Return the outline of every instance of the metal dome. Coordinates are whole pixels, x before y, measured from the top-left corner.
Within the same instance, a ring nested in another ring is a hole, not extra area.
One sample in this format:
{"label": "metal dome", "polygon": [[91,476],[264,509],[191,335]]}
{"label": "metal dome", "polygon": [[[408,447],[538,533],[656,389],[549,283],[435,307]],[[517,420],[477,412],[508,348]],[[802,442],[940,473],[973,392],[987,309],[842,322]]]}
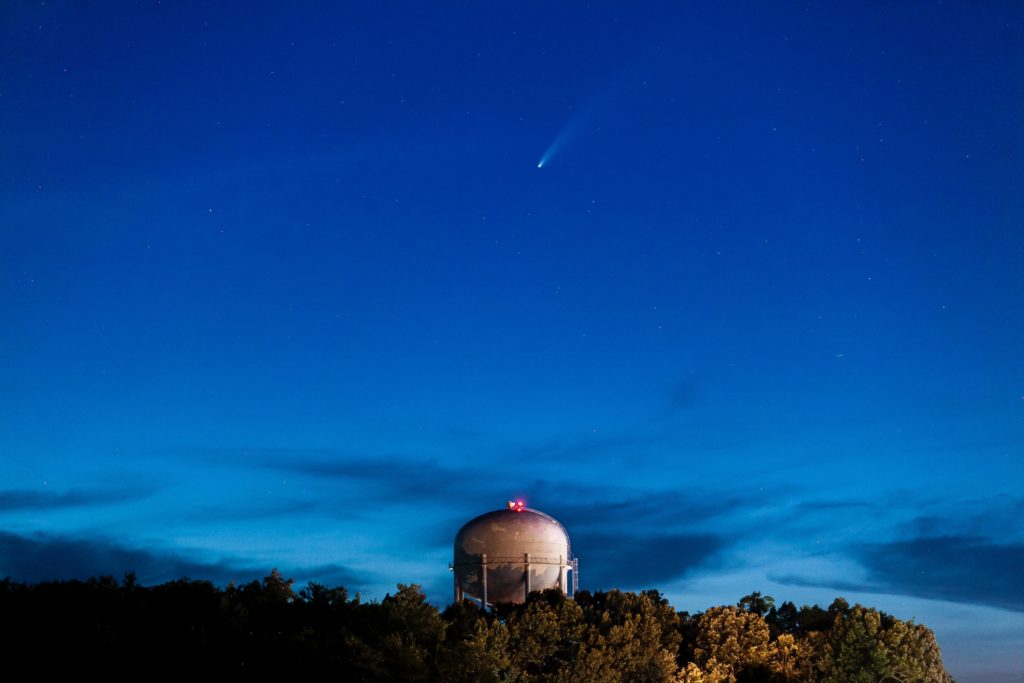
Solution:
{"label": "metal dome", "polygon": [[576,564],[572,557],[568,533],[558,521],[542,512],[526,508],[521,501],[509,502],[508,507],[483,514],[466,523],[456,534],[454,545],[454,559],[450,567],[454,571],[455,599],[472,598],[484,605],[506,602],[523,603],[529,592],[557,588],[568,594],[567,577],[571,570],[574,585],[577,577]]}

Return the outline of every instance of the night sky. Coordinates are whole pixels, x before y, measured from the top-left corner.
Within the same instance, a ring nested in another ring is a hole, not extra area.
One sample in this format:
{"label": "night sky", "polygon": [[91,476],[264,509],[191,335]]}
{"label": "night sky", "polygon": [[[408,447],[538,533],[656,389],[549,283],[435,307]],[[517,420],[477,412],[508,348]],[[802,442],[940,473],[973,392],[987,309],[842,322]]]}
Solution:
{"label": "night sky", "polygon": [[379,598],[400,582],[421,584],[437,605],[451,600],[451,541],[461,523],[518,495],[565,523],[581,562],[581,588],[661,589],[677,608],[698,611],[759,591],[802,604],[846,597],[934,627],[952,675],[968,681],[1020,681],[1024,673],[1024,162],[1024,7],[1019,3],[536,3],[96,3],[47,1],[0,4],[0,574],[31,581],[136,571],[143,584],[181,577],[250,581],[275,567],[300,581],[317,580]]}

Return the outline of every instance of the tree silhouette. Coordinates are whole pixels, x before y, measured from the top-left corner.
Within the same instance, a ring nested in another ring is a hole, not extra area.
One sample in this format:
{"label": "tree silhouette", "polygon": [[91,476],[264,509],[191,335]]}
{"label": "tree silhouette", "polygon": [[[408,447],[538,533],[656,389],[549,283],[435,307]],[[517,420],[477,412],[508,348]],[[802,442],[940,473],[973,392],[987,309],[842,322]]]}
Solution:
{"label": "tree silhouette", "polygon": [[13,670],[32,670],[36,679],[101,677],[107,680],[206,676],[237,680],[265,679],[368,682],[409,681],[448,683],[652,683],[676,681],[683,683],[950,683],[933,633],[924,626],[838,599],[827,610],[817,606],[775,605],[771,597],[754,592],[740,599],[737,606],[713,607],[697,615],[676,612],[659,592],[580,592],[571,600],[556,589],[528,595],[526,603],[499,605],[485,611],[469,601],[437,611],[417,585],[403,585],[379,602],[363,602],[343,588],[312,583],[301,589],[275,570],[259,581],[221,588],[207,581],[181,579],[150,587],[141,586],[134,575],[127,573],[121,583],[107,575],[88,580],[29,584],[0,580],[0,650]]}

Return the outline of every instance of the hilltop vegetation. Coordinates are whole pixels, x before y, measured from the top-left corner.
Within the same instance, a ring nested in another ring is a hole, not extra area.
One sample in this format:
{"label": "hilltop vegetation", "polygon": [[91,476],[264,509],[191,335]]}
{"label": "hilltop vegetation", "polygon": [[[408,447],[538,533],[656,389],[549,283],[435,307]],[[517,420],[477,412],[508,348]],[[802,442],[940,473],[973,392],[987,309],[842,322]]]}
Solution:
{"label": "hilltop vegetation", "polygon": [[780,604],[755,592],[732,606],[713,607],[700,614],[677,613],[658,592],[581,592],[571,601],[555,590],[532,594],[524,605],[501,605],[486,614],[468,602],[440,611],[428,603],[417,585],[403,586],[380,602],[365,603],[344,589],[312,584],[298,591],[276,571],[262,581],[222,589],[209,582],[183,579],[151,587],[139,586],[130,574],[121,583],[111,577],[30,585],[0,581],[1,642],[8,668],[31,672],[36,680],[97,674],[107,680],[197,675],[247,679],[362,681],[631,683],[636,682],[725,683],[764,682],[879,683],[949,682],[934,635],[928,628],[838,598],[829,608]]}

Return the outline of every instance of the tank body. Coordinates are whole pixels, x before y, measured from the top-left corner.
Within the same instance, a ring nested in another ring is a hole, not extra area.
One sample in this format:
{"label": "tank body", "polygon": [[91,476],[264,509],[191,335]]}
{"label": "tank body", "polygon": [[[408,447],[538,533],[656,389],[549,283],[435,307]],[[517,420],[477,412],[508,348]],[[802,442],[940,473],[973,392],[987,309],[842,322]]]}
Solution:
{"label": "tank body", "polygon": [[568,572],[574,568],[568,534],[559,522],[546,514],[510,503],[508,508],[486,513],[466,523],[455,536],[453,564],[456,602],[466,597],[480,601],[482,605],[504,602],[523,603],[529,592],[555,588],[569,594]]}

